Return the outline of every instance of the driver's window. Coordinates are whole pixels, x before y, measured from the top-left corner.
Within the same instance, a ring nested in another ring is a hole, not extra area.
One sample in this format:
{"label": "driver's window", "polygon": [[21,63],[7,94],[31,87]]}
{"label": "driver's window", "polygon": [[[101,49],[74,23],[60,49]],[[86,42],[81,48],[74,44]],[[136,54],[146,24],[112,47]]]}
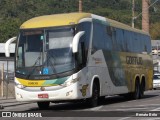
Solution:
{"label": "driver's window", "polygon": [[19,46],[18,49],[18,61],[17,66],[20,67],[24,64],[21,63],[23,62],[22,57],[23,59],[22,55],[22,51],[23,53],[22,49],[23,51],[22,46]]}
{"label": "driver's window", "polygon": [[78,46],[78,51],[77,56],[78,64],[82,65],[83,61],[82,60],[82,49],[81,42]]}

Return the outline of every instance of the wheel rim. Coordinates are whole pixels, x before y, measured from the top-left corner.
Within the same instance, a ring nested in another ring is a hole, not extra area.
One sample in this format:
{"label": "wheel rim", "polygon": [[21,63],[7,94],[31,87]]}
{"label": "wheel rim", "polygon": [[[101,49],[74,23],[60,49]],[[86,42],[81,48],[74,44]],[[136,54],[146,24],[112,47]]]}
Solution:
{"label": "wheel rim", "polygon": [[99,90],[95,89],[93,97],[94,100],[98,100],[98,91]]}
{"label": "wheel rim", "polygon": [[92,101],[93,107],[97,106],[98,102],[98,90],[96,85],[94,85],[93,90]]}
{"label": "wheel rim", "polygon": [[140,90],[139,85],[140,84],[136,83],[136,88],[135,92],[136,96],[135,94],[137,100],[139,98],[139,94]]}

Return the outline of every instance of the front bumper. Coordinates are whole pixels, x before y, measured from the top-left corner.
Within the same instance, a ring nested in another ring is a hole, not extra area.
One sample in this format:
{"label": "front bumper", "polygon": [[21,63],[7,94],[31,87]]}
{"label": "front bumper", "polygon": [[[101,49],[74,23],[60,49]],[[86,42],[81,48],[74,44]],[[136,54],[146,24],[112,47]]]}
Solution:
{"label": "front bumper", "polygon": [[[78,86],[78,83],[75,83],[71,85],[57,90],[44,91],[40,91],[40,88],[41,87],[36,87],[36,89],[39,89],[39,91],[29,91],[22,89],[18,89],[20,88],[15,87],[15,92],[17,101],[34,101],[32,102],[36,101],[34,102],[41,101],[56,101],[71,100],[81,99],[85,98],[83,97],[81,92]],[[48,98],[39,98],[38,95],[41,94],[48,94]]]}

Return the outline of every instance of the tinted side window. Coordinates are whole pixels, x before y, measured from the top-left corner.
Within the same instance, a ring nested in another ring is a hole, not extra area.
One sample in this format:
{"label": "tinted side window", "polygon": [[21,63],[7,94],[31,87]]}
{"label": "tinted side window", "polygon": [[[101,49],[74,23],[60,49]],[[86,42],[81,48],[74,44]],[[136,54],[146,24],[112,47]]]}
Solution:
{"label": "tinted side window", "polygon": [[84,23],[80,23],[77,28],[77,31],[85,31],[85,34],[81,37],[81,41],[80,42],[82,42],[82,41],[85,42],[85,47],[88,48],[89,48],[90,37],[91,31],[91,22],[82,22]]}
{"label": "tinted side window", "polygon": [[124,34],[124,30],[120,29],[117,28],[116,31],[116,38],[118,46],[117,45],[117,50],[120,51],[125,51],[126,47],[125,47]]}
{"label": "tinted side window", "polygon": [[105,40],[104,42],[106,43],[104,43],[105,47],[105,50],[112,50],[113,48],[113,47],[112,43],[113,45],[112,40],[112,27],[110,26],[106,26],[106,32],[105,30],[106,34],[105,32],[105,38],[104,36]]}
{"label": "tinted side window", "polygon": [[105,47],[104,43],[105,39],[105,33],[106,35],[105,30],[105,26],[102,24],[96,23],[98,22],[93,22],[93,35],[92,48],[94,51],[94,52],[100,49],[104,49]]}
{"label": "tinted side window", "polygon": [[147,53],[151,53],[151,41],[150,36],[146,36],[145,42],[146,40]]}

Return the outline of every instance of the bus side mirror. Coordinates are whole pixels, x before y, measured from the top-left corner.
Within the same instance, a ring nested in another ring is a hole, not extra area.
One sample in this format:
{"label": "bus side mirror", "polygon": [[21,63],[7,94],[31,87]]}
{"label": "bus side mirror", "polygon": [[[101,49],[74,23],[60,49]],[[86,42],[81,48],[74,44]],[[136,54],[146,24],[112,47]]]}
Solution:
{"label": "bus side mirror", "polygon": [[72,44],[72,51],[73,53],[77,53],[78,51],[78,47],[79,41],[82,35],[84,35],[85,32],[83,31],[78,32],[75,36],[74,36]]}
{"label": "bus side mirror", "polygon": [[6,57],[10,57],[9,45],[14,41],[18,38],[17,37],[13,37],[8,40],[7,41],[5,44],[5,55]]}

